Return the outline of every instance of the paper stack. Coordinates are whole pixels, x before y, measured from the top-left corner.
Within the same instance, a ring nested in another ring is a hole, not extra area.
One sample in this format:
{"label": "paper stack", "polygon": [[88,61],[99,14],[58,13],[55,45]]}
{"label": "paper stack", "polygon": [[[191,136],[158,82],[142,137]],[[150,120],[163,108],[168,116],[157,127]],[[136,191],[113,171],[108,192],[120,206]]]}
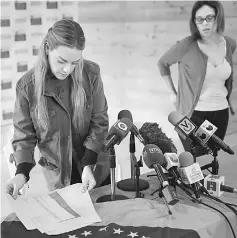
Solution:
{"label": "paper stack", "polygon": [[45,233],[49,235],[56,235],[71,231],[98,222],[102,221],[95,210],[89,194],[88,192],[84,193],[81,192],[81,184],[75,184],[61,189],[59,189],[47,194],[31,196],[23,195],[19,196],[15,201],[10,195],[7,195],[11,206],[16,214],[20,220],[28,230],[38,229],[41,233]]}

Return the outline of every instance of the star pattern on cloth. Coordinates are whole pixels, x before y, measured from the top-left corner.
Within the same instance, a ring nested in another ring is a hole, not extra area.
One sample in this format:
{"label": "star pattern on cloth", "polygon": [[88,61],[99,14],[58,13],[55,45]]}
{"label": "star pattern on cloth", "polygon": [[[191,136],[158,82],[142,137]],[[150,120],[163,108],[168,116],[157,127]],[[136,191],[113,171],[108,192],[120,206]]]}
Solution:
{"label": "star pattern on cloth", "polygon": [[92,235],[91,231],[84,231],[84,232],[80,234],[83,235],[86,237],[89,235]]}
{"label": "star pattern on cloth", "polygon": [[113,228],[114,229],[114,233],[112,234],[119,234],[123,232],[125,232],[120,229],[121,228],[117,229]]}
{"label": "star pattern on cloth", "polygon": [[79,238],[75,235],[68,235],[68,238]]}
{"label": "star pattern on cloth", "polygon": [[138,234],[137,233],[139,232],[134,232],[136,233],[130,231],[130,234],[126,236],[131,236],[133,238],[138,236]]}
{"label": "star pattern on cloth", "polygon": [[99,231],[107,231],[105,230],[109,227],[107,225],[106,227],[100,228]]}
{"label": "star pattern on cloth", "polygon": [[151,238],[149,237],[143,236],[140,238]]}

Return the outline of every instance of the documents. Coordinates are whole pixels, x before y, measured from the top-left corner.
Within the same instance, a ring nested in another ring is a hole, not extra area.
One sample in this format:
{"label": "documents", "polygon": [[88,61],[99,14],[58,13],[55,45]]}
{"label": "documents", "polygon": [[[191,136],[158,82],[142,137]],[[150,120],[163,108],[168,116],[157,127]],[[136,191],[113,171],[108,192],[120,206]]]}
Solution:
{"label": "documents", "polygon": [[59,189],[47,194],[30,196],[24,195],[19,196],[15,201],[10,195],[7,195],[11,206],[12,206],[13,210],[24,225],[28,230],[37,229],[41,232],[50,235],[55,235],[60,234],[74,230],[98,222],[102,221],[96,212],[88,192],[84,193],[81,192],[81,184],[75,184],[64,188]]}

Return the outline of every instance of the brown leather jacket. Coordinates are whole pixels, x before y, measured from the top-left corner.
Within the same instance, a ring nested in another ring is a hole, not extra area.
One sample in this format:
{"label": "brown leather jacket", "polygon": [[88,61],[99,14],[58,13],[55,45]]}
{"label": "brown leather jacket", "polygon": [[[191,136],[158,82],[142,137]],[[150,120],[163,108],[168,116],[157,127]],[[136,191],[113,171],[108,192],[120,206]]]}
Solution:
{"label": "brown leather jacket", "polygon": [[[46,85],[43,93],[47,100],[49,120],[49,129],[43,130],[38,125],[35,113],[34,84],[34,70],[30,69],[16,84],[16,98],[15,109],[13,118],[14,132],[12,143],[14,151],[13,155],[16,165],[23,162],[34,163],[35,165],[34,152],[35,147],[37,144],[40,152],[40,164],[43,168],[44,174],[48,183],[49,191],[70,185],[73,147],[72,145],[71,116],[64,107],[54,87],[54,84],[50,83],[50,79],[46,81]],[[81,160],[84,154],[85,147],[98,153],[98,159],[94,173],[98,187],[109,173],[108,153],[101,153],[101,145],[108,131],[108,116],[107,112],[108,108],[106,98],[104,94],[103,85],[100,74],[100,69],[98,65],[88,60],[84,60],[83,77],[85,77],[83,82],[86,95],[86,105],[84,111],[84,128],[79,132],[77,154],[77,166],[80,173],[82,172],[82,165]]]}

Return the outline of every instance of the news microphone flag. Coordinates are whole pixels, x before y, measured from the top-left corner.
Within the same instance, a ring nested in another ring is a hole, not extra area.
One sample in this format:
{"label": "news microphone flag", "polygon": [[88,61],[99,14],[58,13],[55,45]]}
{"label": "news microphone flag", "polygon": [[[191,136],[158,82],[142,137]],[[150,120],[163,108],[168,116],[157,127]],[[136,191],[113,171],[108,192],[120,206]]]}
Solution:
{"label": "news microphone flag", "polygon": [[224,185],[224,176],[214,175],[208,174],[204,179],[204,187],[206,188],[210,195],[217,197],[220,197],[223,193],[223,191],[221,191],[221,185]]}
{"label": "news microphone flag", "polygon": [[178,170],[183,182],[186,184],[193,184],[200,181],[200,180],[204,179],[204,177],[200,167],[198,163],[193,163],[193,164],[184,168],[180,167],[179,166]]}
{"label": "news microphone flag", "polygon": [[216,132],[217,128],[216,126],[215,126],[207,120],[205,120],[200,126],[195,133],[196,133],[197,136],[202,139],[204,143],[207,143],[208,141],[213,135]]}

